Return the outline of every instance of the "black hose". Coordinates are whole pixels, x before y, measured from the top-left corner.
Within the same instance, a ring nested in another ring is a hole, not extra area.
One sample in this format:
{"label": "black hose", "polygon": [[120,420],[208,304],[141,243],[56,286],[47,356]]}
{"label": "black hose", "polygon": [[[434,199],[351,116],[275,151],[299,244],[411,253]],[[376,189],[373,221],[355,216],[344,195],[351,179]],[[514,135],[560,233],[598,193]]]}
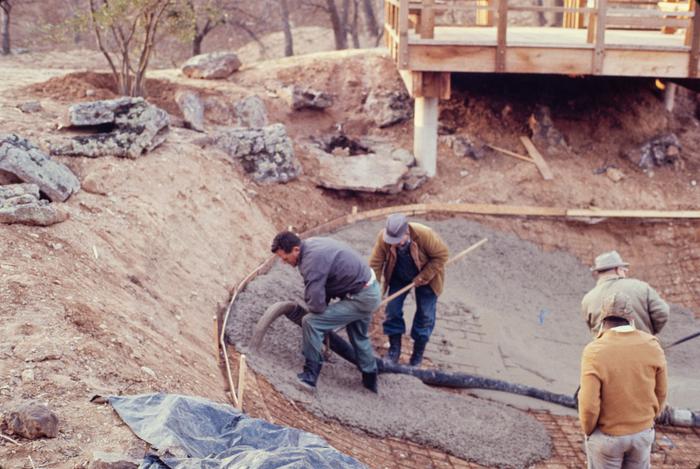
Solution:
{"label": "black hose", "polygon": [[[558,394],[532,387],[471,374],[447,372],[435,369],[417,368],[388,362],[377,356],[378,373],[393,373],[414,376],[426,384],[434,386],[465,389],[483,389],[494,390],[522,395],[557,404],[565,407],[576,408],[575,400],[573,396]],[[349,362],[357,365],[356,355],[352,346],[335,332],[328,333],[330,349]],[[297,325],[301,326],[303,316],[308,313],[302,308],[298,306],[284,315]]]}

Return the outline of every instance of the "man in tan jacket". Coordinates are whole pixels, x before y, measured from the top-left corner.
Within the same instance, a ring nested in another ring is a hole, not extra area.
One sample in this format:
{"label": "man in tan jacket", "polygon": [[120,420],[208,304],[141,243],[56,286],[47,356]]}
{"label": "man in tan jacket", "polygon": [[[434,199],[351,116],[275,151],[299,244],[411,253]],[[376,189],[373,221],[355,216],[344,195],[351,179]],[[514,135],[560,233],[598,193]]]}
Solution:
{"label": "man in tan jacket", "polygon": [[581,427],[586,437],[586,450],[589,469],[648,469],[650,465],[650,453],[655,434],[653,427],[655,418],[663,408],[667,394],[667,368],[665,356],[657,338],[632,326],[635,315],[632,298],[623,293],[617,292],[605,298],[601,310],[602,327],[597,338],[586,346],[582,354],[579,401],[578,411]]}
{"label": "man in tan jacket", "polygon": [[645,282],[627,277],[629,264],[623,261],[617,251],[610,251],[596,257],[594,266],[591,270],[596,273],[598,278],[596,286],[583,297],[582,304],[582,315],[594,337],[598,334],[601,323],[601,309],[604,298],[621,291],[631,298],[630,306],[633,312],[634,326],[639,330],[655,335],[661,331],[669,319],[669,306],[652,287]]}
{"label": "man in tan jacket", "polygon": [[[447,246],[433,230],[421,223],[409,222],[404,214],[393,214],[387,219],[385,228],[378,235],[369,262],[370,267],[374,270],[377,280],[383,278],[384,291],[390,295],[413,282],[416,286],[415,290],[417,307],[410,335],[414,341],[414,348],[409,362],[410,366],[417,366],[421,363],[425,349],[435,324],[437,297],[442,293],[444,281],[445,267],[449,254]],[[401,338],[406,329],[403,313],[404,301],[409,292],[408,291],[389,302],[386,308],[383,329],[390,341],[390,347],[386,358],[393,363],[397,363],[401,353]]]}

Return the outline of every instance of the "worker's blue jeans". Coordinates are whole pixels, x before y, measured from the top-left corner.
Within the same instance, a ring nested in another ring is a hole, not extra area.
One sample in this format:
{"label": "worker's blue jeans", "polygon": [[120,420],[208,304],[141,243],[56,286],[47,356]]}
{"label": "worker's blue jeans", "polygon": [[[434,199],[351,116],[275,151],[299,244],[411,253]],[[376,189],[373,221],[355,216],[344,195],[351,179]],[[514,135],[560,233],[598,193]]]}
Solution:
{"label": "worker's blue jeans", "polygon": [[[435,325],[436,315],[437,296],[428,284],[415,288],[417,308],[414,318],[411,331],[411,337],[414,341],[419,342],[427,343],[431,335]],[[403,316],[403,307],[406,296],[411,292],[409,291],[392,300],[387,306],[385,312],[385,319],[383,323],[383,328],[384,334],[388,336],[395,335],[401,335],[405,333],[406,328]],[[391,281],[388,296],[394,293],[410,283],[395,282]]]}
{"label": "worker's blue jeans", "polygon": [[364,288],[359,292],[329,305],[323,313],[319,314],[310,313],[305,315],[302,320],[303,337],[302,352],[305,358],[314,362],[322,362],[322,342],[326,333],[344,326],[356,354],[358,368],[364,373],[372,373],[377,371],[376,361],[368,335],[368,330],[372,314],[378,307],[381,301],[381,295],[378,283],[375,281],[370,285]]}

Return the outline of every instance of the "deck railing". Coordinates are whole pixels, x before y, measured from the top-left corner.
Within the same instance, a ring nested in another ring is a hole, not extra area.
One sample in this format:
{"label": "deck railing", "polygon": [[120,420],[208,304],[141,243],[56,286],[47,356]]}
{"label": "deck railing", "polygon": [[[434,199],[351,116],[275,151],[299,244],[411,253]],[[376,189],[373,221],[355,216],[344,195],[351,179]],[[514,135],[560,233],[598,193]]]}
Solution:
{"label": "deck railing", "polygon": [[[392,56],[401,69],[409,69],[409,38],[416,43],[430,43],[435,37],[435,26],[478,27],[496,27],[496,71],[504,71],[508,28],[515,26],[508,24],[509,14],[520,14],[528,12],[543,16],[549,14],[558,18],[556,23],[549,26],[565,28],[587,29],[585,46],[594,48],[593,74],[601,73],[606,44],[605,39],[607,29],[654,29],[667,34],[679,34],[679,30],[685,30],[682,48],[689,52],[689,77],[697,77],[698,61],[700,54],[700,15],[695,14],[695,0],[668,1],[642,0],[565,0],[564,6],[512,5],[507,0],[385,0],[385,18],[386,42]],[[645,44],[638,44],[639,49],[644,48]]]}

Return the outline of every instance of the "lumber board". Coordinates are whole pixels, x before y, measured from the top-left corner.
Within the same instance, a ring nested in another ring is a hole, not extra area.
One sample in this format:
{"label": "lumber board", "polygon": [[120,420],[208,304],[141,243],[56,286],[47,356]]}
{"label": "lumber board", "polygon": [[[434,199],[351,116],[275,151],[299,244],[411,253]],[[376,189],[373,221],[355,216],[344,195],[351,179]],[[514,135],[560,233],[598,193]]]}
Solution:
{"label": "lumber board", "polygon": [[498,147],[490,144],[486,144],[486,146],[492,149],[505,155],[513,157],[530,163],[535,164],[534,160],[523,155],[513,152],[509,150]]}
{"label": "lumber board", "polygon": [[498,0],[497,35],[497,47],[495,59],[495,68],[496,72],[504,72],[506,68],[507,40],[508,14],[508,0]]}
{"label": "lumber board", "polygon": [[526,136],[521,136],[520,139],[523,144],[532,158],[535,164],[545,180],[553,180],[553,175],[549,167],[544,158],[534,145],[530,139]]}
{"label": "lumber board", "polygon": [[700,210],[684,210],[676,211],[654,210],[625,210],[603,209],[569,209],[565,212],[567,217],[572,217],[621,218],[666,219],[700,219]]}

